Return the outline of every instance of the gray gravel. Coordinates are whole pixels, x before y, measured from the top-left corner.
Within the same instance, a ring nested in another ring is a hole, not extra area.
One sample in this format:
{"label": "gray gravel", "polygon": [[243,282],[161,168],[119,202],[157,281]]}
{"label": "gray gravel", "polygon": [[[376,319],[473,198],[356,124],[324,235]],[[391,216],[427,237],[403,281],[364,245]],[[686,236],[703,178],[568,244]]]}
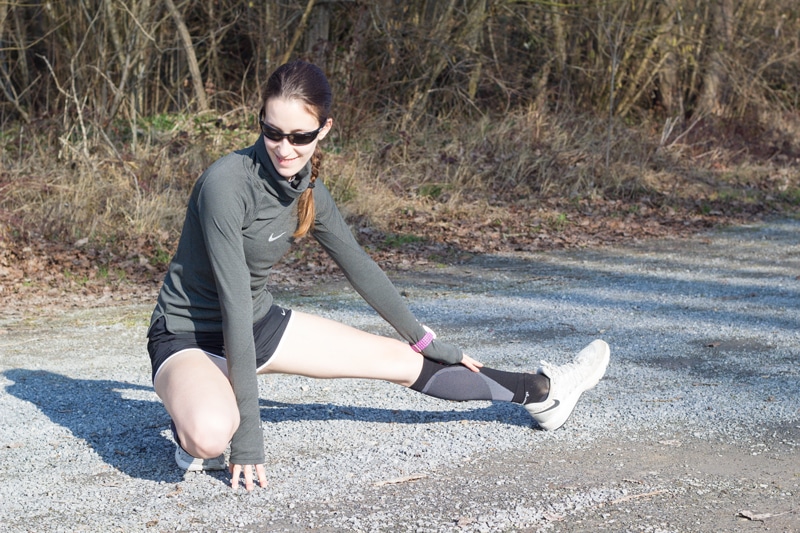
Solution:
{"label": "gray gravel", "polygon": [[[393,275],[414,311],[426,323],[488,365],[509,370],[532,370],[541,358],[563,364],[593,338],[604,338],[612,347],[612,361],[605,379],[584,397],[566,427],[554,432],[538,431],[520,406],[487,402],[453,403],[426,397],[388,383],[350,380],[317,381],[289,375],[259,378],[269,489],[231,492],[225,473],[181,474],[174,465],[168,417],[151,388],[144,338],[149,305],[0,317],[0,531],[498,531],[799,531],[800,483],[800,308],[800,222],[785,220],[714,232],[689,239],[646,242],[619,248],[482,257],[464,265]],[[300,294],[275,288],[281,303],[389,335],[392,331],[342,282]]]}

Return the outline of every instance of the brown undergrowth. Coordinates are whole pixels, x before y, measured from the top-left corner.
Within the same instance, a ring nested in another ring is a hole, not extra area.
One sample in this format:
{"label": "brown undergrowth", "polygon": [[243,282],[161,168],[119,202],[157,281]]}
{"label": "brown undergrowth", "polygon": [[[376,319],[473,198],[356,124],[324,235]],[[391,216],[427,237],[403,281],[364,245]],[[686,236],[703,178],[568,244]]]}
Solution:
{"label": "brown undergrowth", "polygon": [[[465,209],[451,218],[430,212],[408,210],[397,215],[385,232],[366,226],[357,230],[358,238],[377,262],[388,271],[434,268],[439,264],[463,263],[480,254],[606,246],[657,238],[686,236],[709,228],[758,220],[765,212],[741,210],[729,215],[721,213],[699,214],[693,207],[656,209],[644,204],[597,200],[574,203],[550,199],[532,211],[521,205],[493,211]],[[114,249],[94,246],[86,242],[69,243],[36,240],[23,244],[0,241],[0,303],[4,314],[23,314],[46,310],[153,302],[166,268],[164,253],[173,243],[143,238]],[[344,277],[312,238],[296,243],[294,251],[277,266],[272,277],[273,286],[299,290]]]}
{"label": "brown undergrowth", "polygon": [[[468,129],[445,125],[412,133],[390,131],[375,124],[373,130],[384,132],[358,144],[334,138],[326,147],[325,180],[353,226],[357,238],[386,270],[402,270],[468,261],[475,255],[611,245],[652,238],[682,236],[716,226],[749,222],[774,213],[791,216],[800,202],[800,139],[797,116],[757,122],[700,121],[667,131],[654,124],[616,128],[612,143],[605,142],[606,130],[599,120],[547,116],[529,112],[496,123],[478,122]],[[188,193],[196,176],[214,159],[255,139],[243,120],[174,122],[170,130],[141,141],[135,152],[100,145],[86,151],[65,145],[61,157],[47,157],[46,141],[32,142],[24,152],[20,143],[6,142],[0,176],[0,302],[5,313],[23,313],[42,308],[111,305],[124,301],[153,301],[177,239]],[[273,285],[294,288],[322,284],[341,275],[312,239],[303,239],[275,270]]]}

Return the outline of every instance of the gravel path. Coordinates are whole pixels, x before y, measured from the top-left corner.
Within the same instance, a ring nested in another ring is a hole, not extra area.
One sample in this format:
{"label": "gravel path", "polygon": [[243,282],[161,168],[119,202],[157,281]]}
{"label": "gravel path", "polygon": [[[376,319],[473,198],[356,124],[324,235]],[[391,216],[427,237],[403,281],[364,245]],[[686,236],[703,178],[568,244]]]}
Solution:
{"label": "gravel path", "polygon": [[[687,531],[800,531],[800,222],[787,220],[714,232],[689,239],[658,241],[618,248],[480,258],[466,265],[393,276],[420,318],[484,363],[502,369],[533,369],[541,358],[561,364],[594,338],[603,337],[612,347],[612,361],[605,379],[584,397],[566,427],[554,432],[538,431],[520,406],[487,402],[453,403],[426,397],[387,383],[364,381],[320,381],[290,376],[260,377],[269,489],[231,492],[224,474],[182,474],[175,468],[167,415],[151,388],[144,336],[150,307],[135,306],[23,317],[0,315],[0,531],[640,531],[657,533]],[[346,285],[340,283],[302,295],[278,292],[281,303],[391,335],[391,331]]]}

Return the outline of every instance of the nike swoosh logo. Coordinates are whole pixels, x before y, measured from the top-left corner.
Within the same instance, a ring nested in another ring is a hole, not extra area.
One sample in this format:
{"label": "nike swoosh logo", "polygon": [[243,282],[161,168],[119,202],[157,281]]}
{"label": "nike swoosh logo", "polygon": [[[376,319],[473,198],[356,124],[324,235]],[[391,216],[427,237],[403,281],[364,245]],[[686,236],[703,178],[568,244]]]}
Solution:
{"label": "nike swoosh logo", "polygon": [[552,405],[546,409],[535,414],[538,414],[536,415],[542,414],[557,408],[560,404],[561,403],[559,400],[555,399],[553,401],[553,405]]}
{"label": "nike swoosh logo", "polygon": [[272,242],[282,237],[286,232],[284,232],[276,236],[273,235],[275,234],[271,234],[268,240],[270,242]]}

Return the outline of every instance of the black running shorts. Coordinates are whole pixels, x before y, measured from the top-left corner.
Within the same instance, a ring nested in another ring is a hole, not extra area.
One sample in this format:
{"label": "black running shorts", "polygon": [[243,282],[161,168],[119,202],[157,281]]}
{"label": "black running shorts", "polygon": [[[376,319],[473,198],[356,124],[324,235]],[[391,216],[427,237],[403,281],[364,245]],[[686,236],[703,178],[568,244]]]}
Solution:
{"label": "black running shorts", "polygon": [[[190,332],[172,333],[166,329],[165,318],[162,316],[155,321],[148,332],[148,350],[151,361],[152,372],[151,376],[154,381],[158,370],[169,357],[181,351],[189,349],[199,349],[213,356],[224,358],[225,352],[223,336],[223,332]],[[276,351],[291,316],[291,310],[272,305],[265,317],[253,324],[256,354],[256,368],[260,368],[265,365]]]}

